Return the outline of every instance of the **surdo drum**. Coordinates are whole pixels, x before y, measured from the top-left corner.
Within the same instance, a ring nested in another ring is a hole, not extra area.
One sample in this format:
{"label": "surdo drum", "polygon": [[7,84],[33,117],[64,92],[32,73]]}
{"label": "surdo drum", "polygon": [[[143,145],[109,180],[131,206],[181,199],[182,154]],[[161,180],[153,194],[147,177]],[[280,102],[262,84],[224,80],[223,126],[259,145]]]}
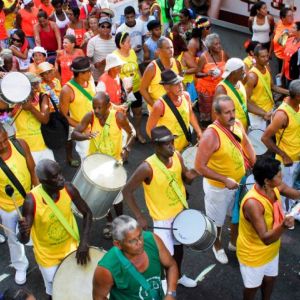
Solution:
{"label": "surdo drum", "polygon": [[186,148],[182,153],[182,156],[185,166],[189,169],[195,168],[194,167],[196,157],[197,149],[197,145],[193,146],[191,146]]}
{"label": "surdo drum", "polygon": [[256,155],[262,155],[266,153],[267,152],[267,148],[263,142],[261,140],[262,135],[265,132],[259,129],[255,129],[251,130],[251,128],[248,133],[248,137],[250,141],[254,148]]}
{"label": "surdo drum", "polygon": [[189,247],[193,250],[200,251],[204,251],[208,249],[212,246],[216,239],[217,235],[217,228],[213,221],[211,220],[201,212],[197,210],[193,209],[186,209],[179,213],[175,218],[172,225],[172,231],[174,236],[177,241]]}

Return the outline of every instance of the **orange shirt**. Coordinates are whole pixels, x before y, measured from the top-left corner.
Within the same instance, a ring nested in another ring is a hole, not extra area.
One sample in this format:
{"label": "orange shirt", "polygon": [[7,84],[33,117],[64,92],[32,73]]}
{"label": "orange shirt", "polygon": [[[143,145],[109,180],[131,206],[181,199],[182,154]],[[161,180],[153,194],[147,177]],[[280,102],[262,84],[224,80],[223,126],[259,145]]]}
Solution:
{"label": "orange shirt", "polygon": [[111,102],[117,105],[120,105],[121,103],[121,85],[120,81],[119,84],[115,79],[110,76],[109,76],[107,72],[105,72],[105,73],[101,75],[98,81],[103,83],[105,86],[105,92],[109,95]]}
{"label": "orange shirt", "polygon": [[8,38],[6,29],[5,28],[5,14],[3,10],[1,10],[0,15],[0,40],[4,40]]}
{"label": "orange shirt", "polygon": [[300,42],[296,42],[295,44],[295,37],[292,37],[288,39],[284,50],[284,75],[287,79],[291,80],[293,78],[290,78],[289,73],[290,62],[291,58],[295,52],[297,52],[300,47]]}
{"label": "orange shirt", "polygon": [[54,12],[54,8],[51,4],[47,6],[43,3],[42,3],[38,6],[37,6],[39,9],[40,11],[41,9],[46,12],[48,17]]}
{"label": "orange shirt", "polygon": [[34,25],[38,22],[37,16],[38,12],[38,10],[36,7],[32,7],[32,9],[30,13],[28,10],[22,9],[19,10],[19,13],[22,19],[21,22],[21,27],[27,37],[33,37],[34,35],[33,29]]}
{"label": "orange shirt", "polygon": [[276,26],[275,31],[273,42],[274,44],[274,54],[275,54],[277,58],[282,59],[284,58],[284,49],[285,47],[279,44],[278,41],[283,32],[283,31],[287,30],[289,31],[293,29],[294,25],[294,23],[290,25],[284,25],[281,20],[280,20]]}

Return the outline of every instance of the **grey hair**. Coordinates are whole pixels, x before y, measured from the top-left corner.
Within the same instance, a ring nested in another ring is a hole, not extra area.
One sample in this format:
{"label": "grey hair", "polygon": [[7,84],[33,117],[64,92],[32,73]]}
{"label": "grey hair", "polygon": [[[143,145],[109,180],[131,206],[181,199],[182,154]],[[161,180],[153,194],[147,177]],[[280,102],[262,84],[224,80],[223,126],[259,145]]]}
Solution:
{"label": "grey hair", "polygon": [[106,103],[106,104],[110,103],[110,98],[108,94],[104,92],[100,91],[96,93],[93,99],[93,101],[96,100],[100,99],[104,99]]}
{"label": "grey hair", "polygon": [[0,57],[4,58],[7,57],[12,58],[13,56],[12,50],[8,49],[3,49],[0,53]]}
{"label": "grey hair", "polygon": [[157,46],[160,50],[163,46],[163,43],[171,40],[163,36],[162,37],[161,36],[157,42]]}
{"label": "grey hair", "polygon": [[300,96],[300,79],[296,79],[298,80],[294,80],[290,83],[289,88],[289,93],[291,98],[295,98],[296,96]]}
{"label": "grey hair", "polygon": [[47,180],[47,174],[50,166],[51,166],[58,163],[54,161],[49,159],[44,159],[40,161],[39,161],[35,168],[35,170],[36,174],[40,181],[41,180]]}
{"label": "grey hair", "polygon": [[226,101],[232,101],[232,100],[228,95],[222,94],[217,96],[214,99],[213,104],[213,108],[216,113],[221,114],[222,110],[221,106],[221,102]]}
{"label": "grey hair", "polygon": [[207,48],[210,48],[212,45],[215,39],[219,39],[220,41],[220,36],[218,34],[214,33],[207,35],[204,42]]}
{"label": "grey hair", "polygon": [[113,220],[112,225],[112,236],[113,240],[122,241],[124,240],[126,234],[130,231],[132,231],[138,228],[139,226],[138,222],[133,218],[127,215],[121,215]]}

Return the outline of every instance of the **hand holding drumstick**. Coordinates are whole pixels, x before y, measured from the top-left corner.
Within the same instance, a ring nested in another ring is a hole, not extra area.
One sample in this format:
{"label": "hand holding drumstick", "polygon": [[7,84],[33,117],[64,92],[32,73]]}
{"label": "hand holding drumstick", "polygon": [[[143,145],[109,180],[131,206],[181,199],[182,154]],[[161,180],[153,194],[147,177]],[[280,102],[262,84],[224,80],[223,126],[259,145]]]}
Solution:
{"label": "hand holding drumstick", "polygon": [[14,194],[14,188],[10,185],[9,184],[5,186],[5,193],[11,198],[13,202],[17,212],[20,220],[24,219],[23,218],[23,217],[17,204]]}

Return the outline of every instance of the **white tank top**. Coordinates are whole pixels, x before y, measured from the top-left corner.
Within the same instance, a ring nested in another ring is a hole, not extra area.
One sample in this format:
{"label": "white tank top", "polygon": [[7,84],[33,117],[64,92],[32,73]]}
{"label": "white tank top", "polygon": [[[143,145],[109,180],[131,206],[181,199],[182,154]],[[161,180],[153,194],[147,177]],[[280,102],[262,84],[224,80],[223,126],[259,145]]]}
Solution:
{"label": "white tank top", "polygon": [[258,25],[257,22],[257,18],[255,15],[253,22],[252,29],[253,33],[252,37],[252,41],[256,41],[260,43],[268,43],[270,40],[270,35],[269,37],[270,30],[270,26],[268,18],[268,16],[265,17],[265,21],[263,25]]}
{"label": "white tank top", "polygon": [[65,16],[65,20],[64,21],[60,21],[57,17],[55,12],[54,15],[56,21],[55,21],[59,29],[63,29],[68,25],[70,21],[67,16],[65,12],[63,10],[63,12]]}

